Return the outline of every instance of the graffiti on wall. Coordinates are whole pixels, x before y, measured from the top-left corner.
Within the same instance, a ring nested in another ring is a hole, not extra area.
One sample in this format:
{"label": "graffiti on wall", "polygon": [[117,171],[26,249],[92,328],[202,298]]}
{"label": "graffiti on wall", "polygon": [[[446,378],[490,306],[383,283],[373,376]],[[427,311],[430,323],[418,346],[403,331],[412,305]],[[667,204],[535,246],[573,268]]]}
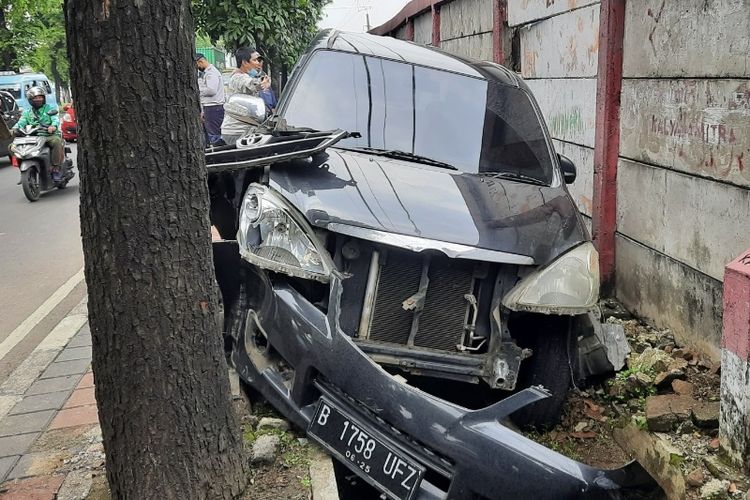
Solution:
{"label": "graffiti on wall", "polygon": [[747,163],[750,156],[750,82],[734,80],[697,80],[626,80],[623,85],[621,155],[627,157],[715,178],[750,187],[750,168]]}

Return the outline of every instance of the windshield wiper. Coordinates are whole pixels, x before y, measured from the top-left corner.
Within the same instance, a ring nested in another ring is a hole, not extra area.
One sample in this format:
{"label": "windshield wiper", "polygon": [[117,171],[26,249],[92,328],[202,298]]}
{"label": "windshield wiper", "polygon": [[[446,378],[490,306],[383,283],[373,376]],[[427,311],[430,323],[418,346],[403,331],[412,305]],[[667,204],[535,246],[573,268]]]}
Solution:
{"label": "windshield wiper", "polygon": [[363,151],[374,155],[417,162],[451,170],[459,170],[456,166],[427,157],[399,150],[389,150],[367,147],[340,147],[343,149],[354,151]]}
{"label": "windshield wiper", "polygon": [[485,172],[484,175],[493,179],[505,179],[518,181],[525,182],[532,184],[545,186],[549,185],[548,183],[535,177],[529,176],[522,173],[516,172],[512,172],[501,171],[497,172]]}

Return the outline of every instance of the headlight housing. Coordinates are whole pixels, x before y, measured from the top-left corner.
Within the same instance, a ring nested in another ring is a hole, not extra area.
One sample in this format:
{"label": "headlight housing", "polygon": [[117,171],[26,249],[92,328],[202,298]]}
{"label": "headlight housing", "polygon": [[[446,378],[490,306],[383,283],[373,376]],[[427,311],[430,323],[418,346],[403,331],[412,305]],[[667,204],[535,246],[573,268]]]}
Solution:
{"label": "headlight housing", "polygon": [[263,268],[303,278],[316,280],[324,283],[328,282],[334,269],[334,265],[328,253],[315,236],[312,229],[307,222],[285,199],[269,188],[258,184],[251,184],[246,191],[241,207],[239,229],[237,237],[241,256],[249,262]]}
{"label": "headlight housing", "polygon": [[547,266],[536,270],[516,285],[503,299],[503,304],[510,310],[537,312],[548,314],[564,314],[571,315],[582,314],[594,308],[598,302],[600,281],[599,272],[598,253],[591,242],[587,242],[564,254]]}

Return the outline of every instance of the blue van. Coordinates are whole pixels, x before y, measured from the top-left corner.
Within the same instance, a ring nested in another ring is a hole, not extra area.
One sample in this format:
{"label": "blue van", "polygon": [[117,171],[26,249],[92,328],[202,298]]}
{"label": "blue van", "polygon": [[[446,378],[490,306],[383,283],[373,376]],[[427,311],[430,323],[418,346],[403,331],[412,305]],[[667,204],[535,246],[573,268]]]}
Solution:
{"label": "blue van", "polygon": [[33,86],[38,86],[45,90],[46,94],[46,103],[57,106],[55,94],[48,78],[44,74],[38,73],[17,73],[10,71],[2,71],[0,74],[0,90],[9,92],[15,99],[19,108],[26,109],[30,106],[26,98],[26,91]]}

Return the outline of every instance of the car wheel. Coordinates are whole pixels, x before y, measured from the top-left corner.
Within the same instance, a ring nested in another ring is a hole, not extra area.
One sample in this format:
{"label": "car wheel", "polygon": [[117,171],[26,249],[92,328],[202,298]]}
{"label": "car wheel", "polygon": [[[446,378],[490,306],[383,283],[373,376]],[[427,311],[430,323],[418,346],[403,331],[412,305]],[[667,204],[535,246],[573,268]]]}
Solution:
{"label": "car wheel", "polygon": [[542,430],[552,428],[560,422],[567,395],[572,384],[569,354],[573,351],[570,349],[569,318],[548,317],[534,322],[538,326],[518,341],[520,346],[533,350],[533,355],[522,363],[517,388],[522,389],[541,385],[551,392],[551,396],[520,409],[512,415],[512,420],[521,427]]}
{"label": "car wheel", "polygon": [[22,173],[22,185],[23,191],[26,197],[30,202],[34,202],[38,200],[41,194],[39,175],[37,167],[33,166]]}

